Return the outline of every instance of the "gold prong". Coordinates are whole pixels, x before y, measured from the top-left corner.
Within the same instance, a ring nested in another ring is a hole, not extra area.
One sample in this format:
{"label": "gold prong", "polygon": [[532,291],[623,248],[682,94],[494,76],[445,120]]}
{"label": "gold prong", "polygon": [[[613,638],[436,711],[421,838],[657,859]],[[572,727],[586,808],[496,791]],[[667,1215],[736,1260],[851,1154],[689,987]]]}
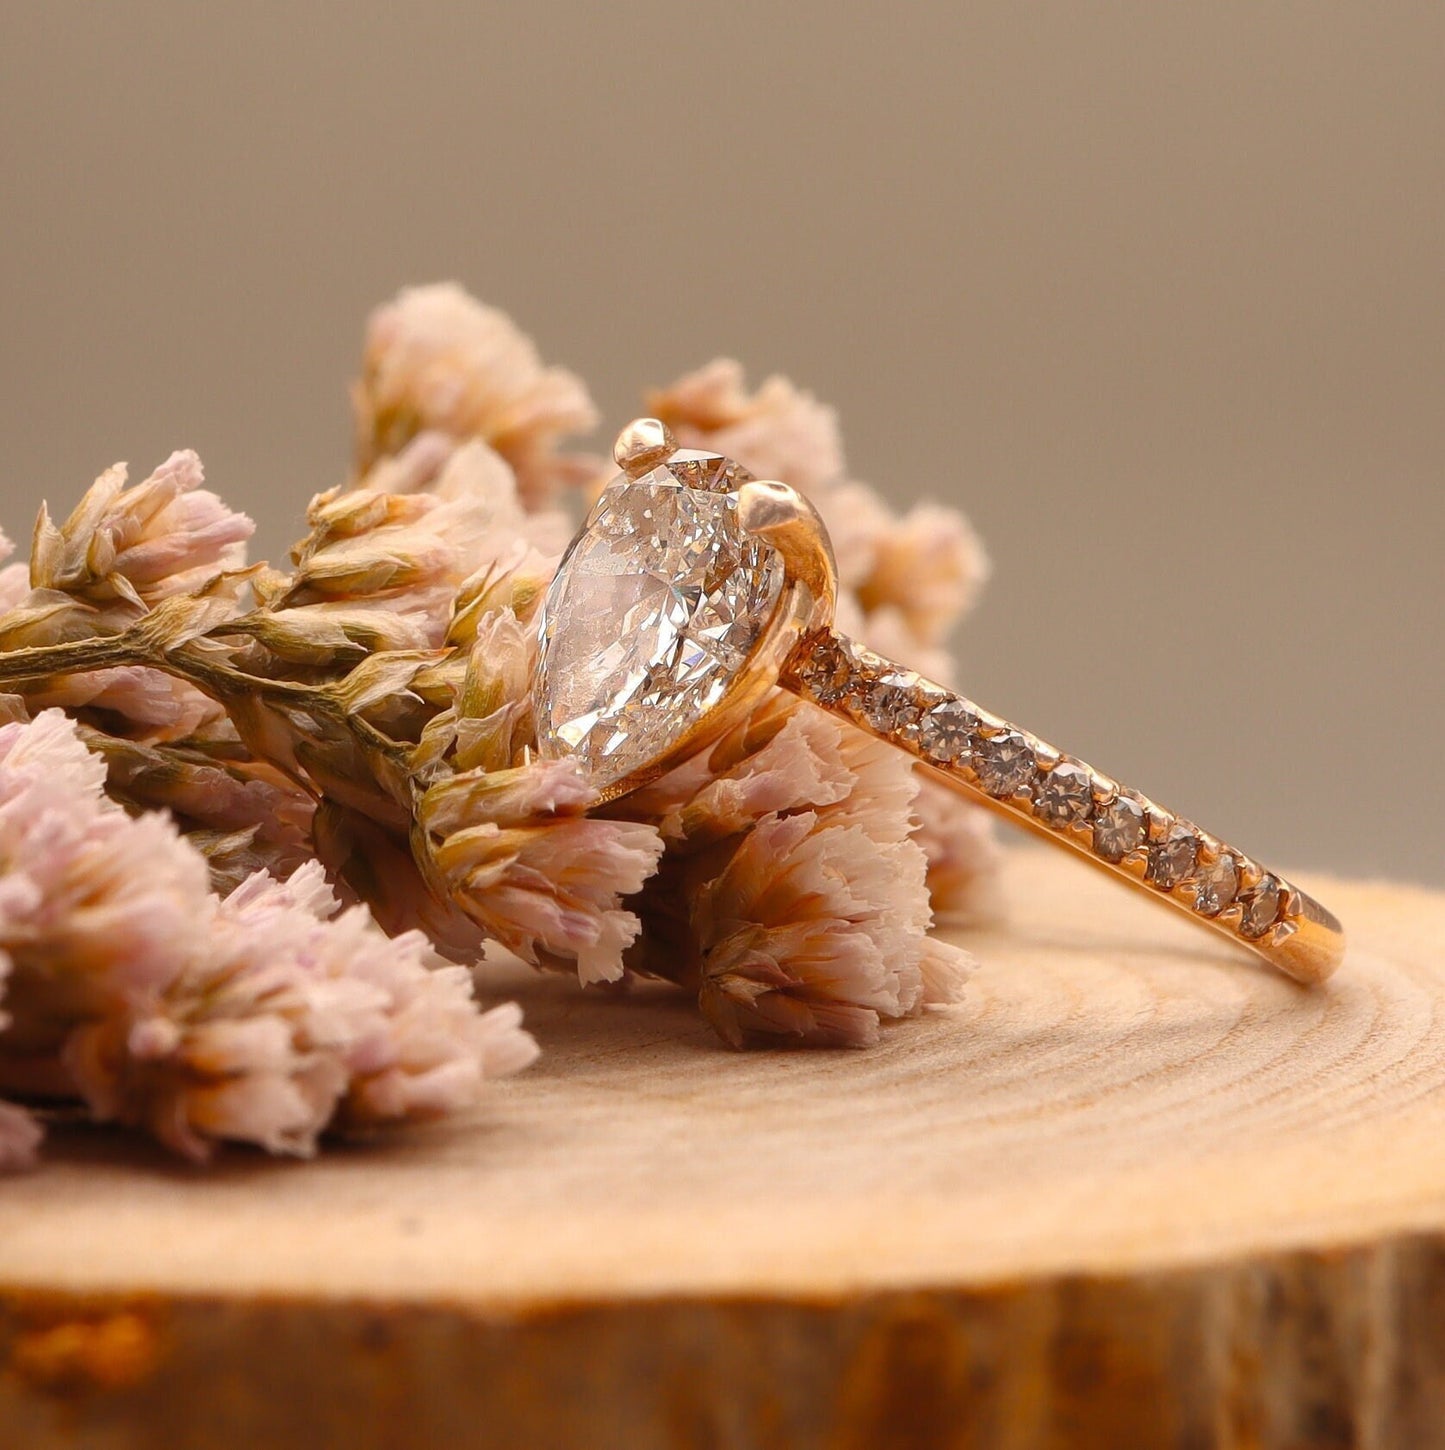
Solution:
{"label": "gold prong", "polygon": [[781,555],[788,578],[806,587],[814,600],[815,614],[811,627],[821,628],[831,624],[837,592],[837,567],[825,527],[812,503],[789,485],[773,481],[752,481],[738,489],[739,519],[745,531],[769,542]]}
{"label": "gold prong", "polygon": [[676,440],[665,423],[656,418],[644,417],[633,420],[623,428],[616,439],[613,452],[614,460],[627,476],[635,478],[645,474],[662,462],[676,449]]}

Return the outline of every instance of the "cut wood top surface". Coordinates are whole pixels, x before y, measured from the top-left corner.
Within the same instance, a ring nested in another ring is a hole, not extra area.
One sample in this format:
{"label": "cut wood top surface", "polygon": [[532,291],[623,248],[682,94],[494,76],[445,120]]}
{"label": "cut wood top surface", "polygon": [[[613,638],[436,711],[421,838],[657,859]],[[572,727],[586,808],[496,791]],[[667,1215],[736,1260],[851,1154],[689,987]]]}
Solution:
{"label": "cut wood top surface", "polygon": [[498,985],[522,1001],[545,1052],[536,1068],[497,1089],[476,1119],[364,1146],[333,1147],[309,1165],[231,1151],[209,1170],[188,1169],[110,1130],[56,1129],[37,1172],[0,1182],[0,1287],[399,1298],[500,1308],[663,1294],[828,1296],[871,1287],[986,1284],[1073,1272],[1127,1272],[1445,1228],[1445,896],[1414,888],[1303,880],[1342,917],[1352,940],[1347,964],[1326,988],[1304,989],[1069,861],[1022,851],[1010,863],[1011,924],[964,937],[983,961],[964,1005],[891,1029],[872,1051],[729,1053],[687,1002],[666,989],[616,1000],[520,971]]}

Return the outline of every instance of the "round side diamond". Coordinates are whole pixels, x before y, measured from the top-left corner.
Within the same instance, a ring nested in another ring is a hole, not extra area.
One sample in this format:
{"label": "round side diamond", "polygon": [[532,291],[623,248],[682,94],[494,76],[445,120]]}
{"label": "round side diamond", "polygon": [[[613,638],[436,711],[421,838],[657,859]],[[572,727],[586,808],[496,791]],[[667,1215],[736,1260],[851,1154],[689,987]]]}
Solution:
{"label": "round side diamond", "polygon": [[984,789],[995,797],[1008,798],[1027,787],[1037,769],[1034,752],[1020,733],[1007,730],[994,737],[980,740],[974,749],[974,768]]}
{"label": "round side diamond", "polygon": [[918,728],[919,746],[926,755],[938,763],[953,763],[967,757],[977,720],[960,700],[947,699],[934,706],[920,717]]}
{"label": "round side diamond", "polygon": [[857,708],[874,731],[887,735],[905,732],[917,719],[919,712],[910,687],[906,682],[894,676],[886,676],[863,687]]}
{"label": "round side diamond", "polygon": [[1207,916],[1217,916],[1234,901],[1239,889],[1239,869],[1234,857],[1224,852],[1215,863],[1201,868],[1196,881],[1195,896],[1195,909]]}
{"label": "round side diamond", "polygon": [[1266,874],[1255,887],[1240,898],[1242,910],[1240,932],[1247,937],[1256,938],[1264,936],[1278,919],[1282,898],[1280,883],[1272,876]]}
{"label": "round side diamond", "polygon": [[1117,862],[1144,843],[1146,832],[1144,809],[1138,802],[1127,796],[1117,795],[1113,800],[1099,808],[1094,821],[1093,847],[1096,854],[1111,862]]}
{"label": "round side diamond", "polygon": [[807,659],[802,674],[803,681],[815,699],[822,705],[831,706],[837,703],[847,691],[852,681],[853,667],[848,655],[835,638],[824,638],[817,641]]}
{"label": "round side diamond", "polygon": [[1171,890],[1190,878],[1195,871],[1199,849],[1199,842],[1192,829],[1180,823],[1175,823],[1164,839],[1151,848],[1147,874],[1150,881],[1163,890]]}
{"label": "round side diamond", "polygon": [[1086,819],[1093,804],[1092,781],[1087,768],[1069,761],[1061,761],[1045,774],[1040,775],[1034,786],[1034,806],[1036,815],[1053,827],[1061,829]]}

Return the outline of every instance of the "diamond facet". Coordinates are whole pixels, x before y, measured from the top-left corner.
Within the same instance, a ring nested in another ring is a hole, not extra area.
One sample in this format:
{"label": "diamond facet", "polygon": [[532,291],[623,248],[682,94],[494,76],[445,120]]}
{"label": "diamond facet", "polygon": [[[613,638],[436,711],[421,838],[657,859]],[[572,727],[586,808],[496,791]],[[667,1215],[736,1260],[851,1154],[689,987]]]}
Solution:
{"label": "diamond facet", "polygon": [[922,715],[919,724],[919,746],[925,754],[938,763],[952,763],[964,758],[968,752],[972,733],[978,722],[959,699],[945,699]]}
{"label": "diamond facet", "polygon": [[825,633],[813,641],[805,659],[801,672],[801,678],[812,697],[824,707],[833,707],[846,695],[853,681],[854,664],[842,641]]}
{"label": "diamond facet", "polygon": [[1201,868],[1197,877],[1195,892],[1195,909],[1208,916],[1217,916],[1234,901],[1239,889],[1239,873],[1237,864],[1233,856],[1226,851],[1212,864]]}
{"label": "diamond facet", "polygon": [[1170,826],[1167,836],[1151,849],[1147,874],[1150,881],[1163,890],[1170,890],[1189,879],[1195,870],[1200,843],[1192,829],[1180,822]]}
{"label": "diamond facet", "polygon": [[1007,730],[991,738],[979,740],[974,751],[974,768],[984,789],[990,794],[1000,798],[1010,797],[1028,785],[1036,769],[1034,753],[1020,733]]}
{"label": "diamond facet", "polygon": [[861,694],[860,709],[868,724],[882,735],[906,732],[917,721],[918,711],[908,681],[901,676],[889,674],[866,685]]}
{"label": "diamond facet", "polygon": [[1146,831],[1143,806],[1126,795],[1116,795],[1112,801],[1099,808],[1094,824],[1093,847],[1096,854],[1111,862],[1117,862],[1144,843]]}
{"label": "diamond facet", "polygon": [[1086,818],[1092,805],[1092,781],[1088,769],[1071,761],[1061,761],[1051,770],[1039,777],[1034,786],[1034,811],[1040,818],[1056,828],[1062,828]]}
{"label": "diamond facet", "polygon": [[1272,875],[1266,875],[1255,887],[1240,898],[1242,909],[1240,930],[1245,937],[1256,938],[1264,936],[1277,920],[1281,903],[1281,885]]}
{"label": "diamond facet", "polygon": [[723,461],[690,454],[633,480],[621,476],[606,487],[560,565],[543,604],[536,696],[540,750],[547,756],[575,754],[588,766],[594,785],[603,786],[629,774],[662,753],[723,697],[767,624],[781,593],[784,570],[776,550],[743,531]]}

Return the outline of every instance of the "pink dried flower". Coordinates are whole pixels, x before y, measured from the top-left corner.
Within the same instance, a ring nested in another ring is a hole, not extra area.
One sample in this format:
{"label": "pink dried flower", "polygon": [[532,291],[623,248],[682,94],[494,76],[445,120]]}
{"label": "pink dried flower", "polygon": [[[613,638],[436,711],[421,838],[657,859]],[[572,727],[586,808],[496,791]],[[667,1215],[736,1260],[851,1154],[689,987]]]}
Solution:
{"label": "pink dried flower", "polygon": [[574,526],[568,513],[560,507],[527,509],[522,503],[515,473],[507,460],[480,438],[459,442],[436,432],[419,435],[397,455],[382,457],[368,474],[351,485],[394,494],[428,493],[446,502],[470,502],[484,512],[484,522],[476,532],[481,551],[474,559],[473,569],[508,553],[516,541],[523,541],[545,554],[560,555],[569,540]]}
{"label": "pink dried flower", "polygon": [[[387,495],[366,489],[347,492],[336,490],[316,496],[307,511],[311,532],[293,552],[297,570],[286,580],[284,591],[263,601],[274,611],[285,610],[294,617],[298,606],[322,604],[352,613],[360,606],[405,617],[423,640],[434,645],[442,640],[456,589],[471,570],[471,556],[485,527],[485,517],[466,501],[444,501],[431,495]],[[312,615],[317,625],[325,621],[324,612]],[[267,581],[261,591],[269,597],[272,589]]]}
{"label": "pink dried flower", "polygon": [[480,547],[471,560],[472,571],[510,554],[519,542],[547,555],[559,556],[568,544],[574,527],[569,513],[561,507],[524,507],[516,473],[504,457],[480,439],[471,439],[454,448],[426,490],[446,501],[464,501],[473,505],[486,516],[478,532]]}
{"label": "pink dried flower", "polygon": [[477,1016],[466,972],[442,968],[419,933],[389,940],[360,907],[340,914],[318,863],[308,863],[283,882],[258,873],[221,902],[208,890],[206,861],[157,813],[133,818],[99,793],[105,764],[86,750],[70,721],[51,710],[29,723],[0,726],[0,948],[13,966],[8,1001],[13,1019],[0,1036],[0,1077],[34,1080],[36,1063],[59,1062],[95,1116],[145,1127],[181,1153],[202,1158],[219,1138],[256,1142],[275,1151],[309,1153],[319,1132],[334,1120],[352,1126],[450,1111],[473,1101],[483,1079],[524,1064],[533,1050],[512,1009]]}
{"label": "pink dried flower", "polygon": [[0,726],[0,946],[14,962],[9,1001],[14,1019],[0,1047],[50,1050],[73,1021],[160,989],[184,970],[196,947],[197,904],[211,901],[205,864],[160,814],[131,818],[101,794],[106,765],[85,748],[72,721],[50,709],[29,723]]}
{"label": "pink dried flower", "polygon": [[321,659],[328,650],[399,649],[441,644],[463,597],[478,580],[521,570],[536,574],[538,594],[556,566],[538,548],[559,554],[570,528],[557,510],[528,515],[520,506],[511,469],[494,451],[475,440],[456,449],[425,492],[386,494],[368,486],[318,495],[307,510],[312,532],[292,552],[297,566],[293,575],[264,580],[257,586],[267,610],[244,623],[255,636],[285,659]]}
{"label": "pink dried flower", "polygon": [[914,807],[919,824],[913,835],[927,858],[927,883],[935,918],[957,924],[981,925],[998,923],[1005,914],[1002,886],[1003,853],[987,813],[966,803],[955,793],[937,782],[924,780]]}
{"label": "pink dried flower", "polygon": [[489,936],[531,964],[575,968],[582,983],[616,980],[623,975],[622,954],[638,934],[638,918],[621,906],[621,899],[637,892],[655,869],[663,848],[661,838],[650,825],[587,817],[594,796],[573,760],[551,760],[502,769],[476,768],[444,777],[424,793],[418,807],[418,826],[427,836],[433,868],[446,891]]}
{"label": "pink dried flower", "polygon": [[273,767],[246,757],[224,733],[218,740],[152,744],[122,740],[96,731],[82,731],[82,739],[107,763],[107,794],[134,811],[167,810],[185,836],[207,858],[213,889],[229,890],[260,869],[276,876],[287,876],[312,856],[311,826],[316,802]]}
{"label": "pink dried flower", "polygon": [[32,714],[51,708],[60,708],[105,725],[113,735],[152,741],[166,741],[184,738],[223,718],[223,711],[217,703],[184,681],[151,668],[135,665],[48,677],[25,686],[25,697]]}
{"label": "pink dried flower", "polygon": [[[876,1039],[880,1019],[913,1015],[929,1004],[955,1000],[972,963],[964,952],[932,939],[923,850],[911,838],[917,781],[903,756],[811,709],[772,701],[752,722],[716,747],[703,771],[694,761],[635,803],[657,813],[669,844],[669,861],[642,899],[649,931],[683,969],[666,965],[655,949],[637,958],[641,967],[695,982],[704,1013],[728,1042],[792,1039],[806,1043],[859,1045]],[[679,923],[678,900],[686,900],[685,923]]]}
{"label": "pink dried flower", "polygon": [[582,382],[569,371],[543,366],[535,346],[503,312],[484,306],[454,282],[404,289],[393,302],[375,310],[368,325],[362,379],[353,387],[359,473],[368,472],[380,457],[399,454],[417,435],[435,431],[457,441],[481,438],[506,459],[515,471],[523,500],[530,507],[545,503],[561,486],[586,481],[596,464],[558,453],[561,439],[590,431],[597,423],[597,413]]}
{"label": "pink dried flower", "polygon": [[534,743],[535,733],[530,690],[537,658],[537,637],[513,610],[503,609],[480,614],[474,621],[467,665],[456,703],[449,716],[437,722],[438,731],[447,733],[450,765],[455,772],[481,768],[498,772],[524,762],[527,749]]}
{"label": "pink dried flower", "polygon": [[814,708],[805,709],[780,690],[712,748],[681,765],[650,786],[626,799],[621,806],[629,816],[656,821],[672,853],[688,856],[740,835],[768,814],[835,805],[847,799],[855,784],[843,750],[843,727]]}
{"label": "pink dried flower", "polygon": [[217,495],[202,488],[203,469],[196,453],[180,449],[139,485],[126,489],[126,466],[118,463],[101,475],[63,525],[55,526],[44,507],[37,524],[30,566],[31,582],[34,589],[50,589],[101,604],[116,598],[147,607],[172,596],[197,592],[217,576],[243,567],[245,546],[255,527],[250,518],[229,509]]}
{"label": "pink dried flower", "polygon": [[946,640],[958,619],[972,607],[989,575],[990,565],[982,543],[965,517],[955,510],[926,502],[915,506],[876,537],[871,567],[857,585],[858,598],[870,617],[882,607],[893,607],[902,615],[915,639],[926,647],[939,646]]}
{"label": "pink dried flower", "polygon": [[[125,465],[117,464],[99,478],[64,523],[56,526],[42,507],[28,573],[30,589],[17,596],[9,570],[0,602],[0,647],[18,648],[115,633],[168,602],[203,595],[223,613],[233,607],[245,584],[244,547],[254,528],[250,519],[229,509],[215,494],[202,488],[201,462],[192,451],[178,451],[139,485],[127,489]],[[190,684],[139,665],[38,680],[22,689],[33,713],[52,706],[80,712],[117,734],[149,739],[175,739],[221,718],[221,708]]]}
{"label": "pink dried flower", "polygon": [[669,424],[684,447],[705,447],[737,460],[761,478],[780,480],[809,494],[839,479],[844,471],[843,453],[835,411],[779,375],[768,378],[754,394],[747,391],[743,367],[735,360],[720,358],[646,396],[648,411]]}
{"label": "pink dried flower", "polygon": [[341,913],[318,864],[310,863],[284,882],[258,874],[221,903],[211,927],[211,948],[200,962],[129,1022],[114,1020],[77,1029],[66,1059],[97,1115],[147,1127],[181,1154],[201,1160],[217,1140],[251,1141],[277,1153],[311,1154],[320,1131],[334,1120],[352,1128],[436,1117],[475,1104],[485,1079],[516,1071],[534,1059],[535,1047],[513,1006],[478,1015],[466,969],[440,966],[420,932],[387,939],[360,907]]}

